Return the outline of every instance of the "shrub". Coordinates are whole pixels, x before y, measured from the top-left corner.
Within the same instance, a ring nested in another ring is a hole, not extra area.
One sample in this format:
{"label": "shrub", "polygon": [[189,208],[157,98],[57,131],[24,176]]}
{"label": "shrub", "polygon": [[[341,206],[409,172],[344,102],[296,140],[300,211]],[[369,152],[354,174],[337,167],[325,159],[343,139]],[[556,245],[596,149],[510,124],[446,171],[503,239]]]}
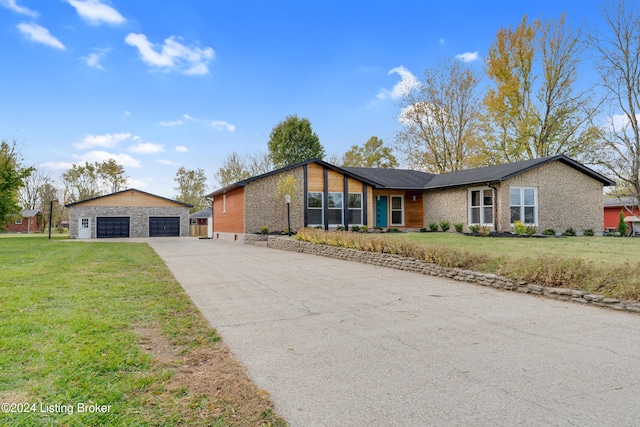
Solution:
{"label": "shrub", "polygon": [[420,232],[426,232],[427,230],[427,228],[423,227],[420,229]]}
{"label": "shrub", "polygon": [[429,226],[428,224],[430,231],[434,232],[437,231],[438,231],[438,224],[436,223],[429,223]]}
{"label": "shrub", "polygon": [[464,228],[464,224],[462,223],[456,223],[455,222],[454,227],[457,233],[462,233]]}
{"label": "shrub", "polygon": [[355,232],[360,232],[361,229],[360,226],[356,225],[350,227],[350,231]]}
{"label": "shrub", "polygon": [[491,227],[484,225],[480,226],[479,225],[478,231],[480,235],[484,236],[488,236],[492,230]]}
{"label": "shrub", "polygon": [[368,229],[367,225],[364,225],[360,226],[360,232],[365,233],[369,232],[368,231]]}
{"label": "shrub", "polygon": [[556,235],[556,231],[553,229],[545,229],[542,233],[543,235],[548,236],[554,236]]}
{"label": "shrub", "polygon": [[537,227],[535,226],[527,226],[525,231],[527,235],[532,235],[536,233],[537,229]]}
{"label": "shrub", "polygon": [[269,230],[268,226],[262,226],[260,230],[260,234],[269,234]]}
{"label": "shrub", "polygon": [[400,231],[399,229],[395,227],[390,227],[392,228],[388,228],[387,231],[389,233],[399,233]]}
{"label": "shrub", "polygon": [[571,227],[570,227],[566,229],[565,232],[562,233],[563,236],[575,236],[576,234],[575,230]]}
{"label": "shrub", "polygon": [[621,209],[620,214],[618,227],[618,231],[620,234],[620,236],[626,236],[628,229],[628,228],[624,219],[624,211],[622,210]]}
{"label": "shrub", "polygon": [[441,220],[439,223],[440,228],[443,232],[447,232],[450,228],[450,224],[449,221]]}
{"label": "shrub", "polygon": [[337,226],[336,230],[339,231],[345,231],[345,227],[342,225],[338,225],[340,226]]}
{"label": "shrub", "polygon": [[593,229],[586,229],[588,230],[584,230],[583,235],[586,236],[594,236],[595,234]]}
{"label": "shrub", "polygon": [[479,225],[472,225],[468,227],[472,233],[479,233],[480,227]]}
{"label": "shrub", "polygon": [[517,221],[514,222],[514,231],[517,236],[521,236],[525,234],[526,232],[526,227],[522,222],[517,220]]}

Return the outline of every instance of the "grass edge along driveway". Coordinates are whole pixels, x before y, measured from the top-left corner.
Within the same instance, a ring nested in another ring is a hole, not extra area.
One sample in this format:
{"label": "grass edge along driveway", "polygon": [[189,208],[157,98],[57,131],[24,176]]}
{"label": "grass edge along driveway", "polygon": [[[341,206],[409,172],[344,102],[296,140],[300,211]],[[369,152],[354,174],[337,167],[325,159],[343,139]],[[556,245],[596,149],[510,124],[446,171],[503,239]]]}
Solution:
{"label": "grass edge along driveway", "polygon": [[54,425],[76,426],[93,425],[133,426],[182,425],[222,426],[231,425],[287,425],[276,415],[267,392],[257,389],[214,330],[210,327],[159,257],[146,243],[66,242],[36,238],[0,239],[0,349],[0,424],[23,426]]}

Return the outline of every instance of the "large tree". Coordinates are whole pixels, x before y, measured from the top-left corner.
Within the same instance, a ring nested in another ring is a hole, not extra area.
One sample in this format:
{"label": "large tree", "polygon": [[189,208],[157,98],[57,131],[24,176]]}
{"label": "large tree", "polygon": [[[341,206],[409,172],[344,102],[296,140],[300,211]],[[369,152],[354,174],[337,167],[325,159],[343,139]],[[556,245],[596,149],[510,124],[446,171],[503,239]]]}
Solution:
{"label": "large tree", "polygon": [[43,189],[45,185],[51,182],[50,174],[40,169],[35,169],[30,176],[23,181],[23,186],[20,191],[20,204],[23,209],[40,209],[43,199]]}
{"label": "large tree", "polygon": [[187,169],[181,166],[176,173],[174,180],[177,184],[176,190],[179,192],[174,199],[192,205],[191,212],[199,211],[207,207],[208,205],[206,198],[207,185],[206,184],[207,179],[204,170],[200,168],[196,169]]}
{"label": "large tree", "polygon": [[320,158],[324,157],[324,149],[319,140],[319,138],[312,129],[310,121],[306,118],[299,119],[296,115],[290,115],[274,127],[270,135],[270,139],[268,143],[269,156],[274,166],[278,168],[315,158]]}
{"label": "large tree", "polygon": [[590,36],[590,43],[598,55],[596,66],[601,78],[601,84],[606,94],[605,109],[607,117],[604,118],[605,124],[597,127],[602,144],[597,160],[616,180],[621,188],[618,194],[640,198],[640,23],[640,12],[635,2],[622,0],[618,2],[610,1],[603,5],[603,13],[607,27],[606,32],[596,32]]}
{"label": "large tree", "polygon": [[353,167],[386,168],[394,168],[398,166],[398,162],[390,147],[385,146],[383,140],[375,136],[371,136],[362,146],[354,145],[339,159],[338,164],[342,166]]}
{"label": "large tree", "polygon": [[396,137],[396,145],[410,167],[434,173],[443,173],[461,170],[477,165],[481,158],[483,145],[479,136],[479,127],[482,102],[477,92],[479,79],[476,73],[461,61],[456,59],[442,60],[436,65],[425,70],[424,79],[420,86],[404,93],[400,102],[401,112],[398,119],[402,126]]}
{"label": "large tree", "polygon": [[87,162],[83,165],[79,165],[73,164],[71,168],[64,172],[61,177],[62,181],[66,188],[69,201],[80,201],[123,190],[127,184],[128,179],[125,173],[124,168],[113,159],[109,159],[104,161],[91,163]]}
{"label": "large tree", "polygon": [[505,28],[498,31],[485,62],[486,72],[494,84],[484,98],[487,114],[485,139],[488,143],[490,161],[494,163],[510,162],[562,154],[581,159],[595,143],[589,122],[595,110],[588,92],[577,92],[574,87],[584,46],[581,30],[573,30],[562,14],[559,20],[542,23],[539,19],[529,23],[526,15],[516,28]]}
{"label": "large tree", "polygon": [[22,165],[23,159],[17,146],[15,140],[12,144],[2,140],[0,143],[0,229],[16,215],[18,215],[21,209],[19,205],[19,191],[22,186],[25,179],[29,177],[33,170],[33,167],[25,167]]}

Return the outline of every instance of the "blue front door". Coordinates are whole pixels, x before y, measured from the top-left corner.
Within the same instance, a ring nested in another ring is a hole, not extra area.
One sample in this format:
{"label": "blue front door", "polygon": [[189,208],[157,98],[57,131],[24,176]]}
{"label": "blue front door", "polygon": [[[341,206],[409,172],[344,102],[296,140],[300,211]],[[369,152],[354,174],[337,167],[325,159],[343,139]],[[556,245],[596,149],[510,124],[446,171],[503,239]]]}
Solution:
{"label": "blue front door", "polygon": [[381,227],[387,227],[388,223],[387,202],[387,196],[377,196],[376,201],[376,226]]}

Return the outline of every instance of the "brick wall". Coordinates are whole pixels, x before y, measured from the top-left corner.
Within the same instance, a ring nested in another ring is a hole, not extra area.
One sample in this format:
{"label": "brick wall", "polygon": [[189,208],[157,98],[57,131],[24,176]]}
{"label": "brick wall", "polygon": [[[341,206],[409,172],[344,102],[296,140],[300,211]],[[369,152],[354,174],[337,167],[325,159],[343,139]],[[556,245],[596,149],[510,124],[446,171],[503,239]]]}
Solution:
{"label": "brick wall", "polygon": [[244,198],[244,187],[239,187],[229,191],[225,194],[214,197],[213,204],[213,232],[244,233],[244,217],[245,213]]}

